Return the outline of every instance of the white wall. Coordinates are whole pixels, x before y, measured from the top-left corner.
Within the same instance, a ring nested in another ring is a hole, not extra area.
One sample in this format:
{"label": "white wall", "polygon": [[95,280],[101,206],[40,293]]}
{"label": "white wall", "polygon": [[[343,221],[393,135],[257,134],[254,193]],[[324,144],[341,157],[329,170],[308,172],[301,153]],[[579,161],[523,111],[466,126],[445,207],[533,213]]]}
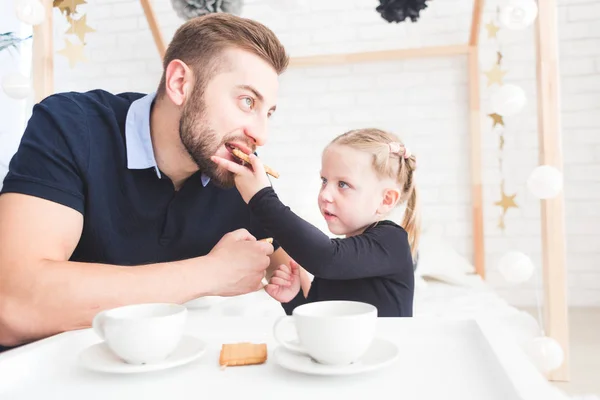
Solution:
{"label": "white wall", "polygon": [[[375,126],[390,129],[400,134],[418,157],[420,186],[423,196],[424,217],[427,225],[443,232],[462,254],[472,256],[469,186],[467,82],[465,57],[445,58],[292,69],[283,75],[278,110],[272,124],[270,144],[261,153],[267,162],[281,172],[282,178],[275,183],[280,196],[295,211],[324,229],[316,205],[320,151],[332,137],[354,127]],[[600,305],[600,171],[600,0],[559,0],[559,16],[567,233],[570,304],[580,306]],[[505,83],[517,83],[526,90],[529,101],[523,113],[506,119],[504,173],[498,169],[498,137],[491,129],[491,120],[485,120],[483,143],[486,256],[489,280],[512,304],[535,305],[533,281],[516,288],[506,286],[497,273],[495,263],[510,248],[525,251],[539,265],[541,259],[539,203],[527,193],[525,184],[528,174],[537,164],[537,150],[534,35],[532,29],[518,32],[501,32],[500,43],[488,40],[482,30],[482,46],[493,49],[499,44],[504,55]],[[462,43],[467,41],[473,0],[434,0],[417,23],[389,24],[375,10],[377,0],[245,0],[244,15],[264,22],[278,34],[292,56]],[[162,69],[142,10],[137,0],[90,0],[81,10],[87,11],[88,23],[98,31],[87,36],[89,64],[80,64],[72,71],[59,55],[56,61],[56,91],[93,89],[99,87],[114,91],[149,91],[155,89]],[[506,178],[506,192],[517,192],[518,209],[508,210],[505,233],[497,229],[500,209],[492,204],[498,199],[501,176]],[[180,23],[168,1],[153,1],[165,37],[168,41]],[[65,29],[64,18],[56,14],[57,48],[61,48],[60,38]],[[489,112],[487,82],[482,76],[483,113]],[[497,1],[486,1],[485,24],[493,16]]]}
{"label": "white wall", "polygon": [[[30,104],[28,99],[18,100],[8,97],[0,87],[0,184],[7,171],[10,159],[17,148],[23,131]],[[22,73],[27,77],[29,64],[28,60],[31,49],[31,40],[20,43],[18,51],[14,49],[0,52],[0,83],[4,77],[13,73]],[[13,2],[0,2],[0,33],[13,32],[22,38],[29,36],[31,32],[30,28],[21,24],[14,14]]]}

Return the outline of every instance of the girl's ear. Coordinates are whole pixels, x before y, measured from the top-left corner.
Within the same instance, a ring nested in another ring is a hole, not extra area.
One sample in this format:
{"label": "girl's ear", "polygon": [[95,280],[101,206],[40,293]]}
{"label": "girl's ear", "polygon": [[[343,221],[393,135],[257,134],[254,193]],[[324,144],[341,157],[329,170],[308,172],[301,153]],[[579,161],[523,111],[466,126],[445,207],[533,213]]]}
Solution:
{"label": "girl's ear", "polygon": [[399,189],[395,188],[386,188],[384,190],[382,202],[378,208],[377,212],[382,215],[385,215],[392,211],[396,206],[400,198],[401,193]]}

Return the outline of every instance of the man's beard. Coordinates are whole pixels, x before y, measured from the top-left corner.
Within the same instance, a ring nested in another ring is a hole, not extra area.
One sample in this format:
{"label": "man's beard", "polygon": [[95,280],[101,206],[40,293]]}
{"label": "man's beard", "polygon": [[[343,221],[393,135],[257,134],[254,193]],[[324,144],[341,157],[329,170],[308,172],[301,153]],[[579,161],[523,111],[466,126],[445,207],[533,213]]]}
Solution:
{"label": "man's beard", "polygon": [[195,95],[184,107],[180,121],[179,132],[181,140],[186,150],[203,173],[210,177],[212,183],[223,188],[230,188],[235,186],[234,174],[224,168],[220,168],[210,159],[222,145],[236,137],[229,136],[225,137],[219,142],[216,132],[208,126],[206,119],[205,106],[201,95]]}

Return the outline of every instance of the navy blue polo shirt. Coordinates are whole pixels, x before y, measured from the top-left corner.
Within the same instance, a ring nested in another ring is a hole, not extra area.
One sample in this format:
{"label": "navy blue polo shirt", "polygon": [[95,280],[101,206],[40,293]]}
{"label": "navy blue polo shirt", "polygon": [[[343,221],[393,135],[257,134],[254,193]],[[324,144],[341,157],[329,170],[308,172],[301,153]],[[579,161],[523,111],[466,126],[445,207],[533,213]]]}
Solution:
{"label": "navy blue polo shirt", "polygon": [[61,93],[52,95],[35,105],[18,150],[11,160],[1,193],[15,192],[43,198],[69,207],[83,214],[84,222],[81,238],[71,257],[71,261],[102,263],[129,266],[178,260],[206,255],[224,234],[240,228],[247,228],[258,240],[267,236],[235,188],[223,189],[218,187],[199,171],[192,175],[177,192],[172,182],[158,167],[155,160],[150,133],[150,112],[155,94],[125,93],[114,95],[100,89],[84,93]]}

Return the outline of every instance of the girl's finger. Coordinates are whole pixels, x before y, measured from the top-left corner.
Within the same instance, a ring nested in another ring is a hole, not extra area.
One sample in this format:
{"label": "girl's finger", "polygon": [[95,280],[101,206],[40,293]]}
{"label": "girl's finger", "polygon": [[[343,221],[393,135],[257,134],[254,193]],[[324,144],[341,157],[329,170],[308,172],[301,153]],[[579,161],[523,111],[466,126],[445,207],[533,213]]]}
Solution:
{"label": "girl's finger", "polygon": [[250,172],[248,168],[229,160],[216,156],[211,156],[211,160],[217,164],[225,168],[231,172],[237,175],[241,175]]}
{"label": "girl's finger", "polygon": [[266,173],[262,162],[255,154],[251,153],[249,156],[250,162],[255,175],[266,175]]}
{"label": "girl's finger", "polygon": [[290,268],[286,265],[285,264],[281,264],[278,269],[279,270],[283,271],[287,273],[291,273],[292,272]]}
{"label": "girl's finger", "polygon": [[299,264],[293,260],[291,260],[290,265],[291,269],[291,273],[294,275],[299,275],[300,273],[300,268],[301,268]]}
{"label": "girl's finger", "polygon": [[291,280],[291,274],[288,273],[280,270],[276,270],[273,274],[273,276],[276,276],[283,279],[290,280]]}
{"label": "girl's finger", "polygon": [[270,284],[272,284],[284,287],[289,287],[291,284],[291,282],[287,280],[274,276],[273,276],[270,281]]}
{"label": "girl's finger", "polygon": [[275,297],[279,288],[281,288],[277,285],[271,284],[269,284],[265,286],[264,289],[267,293],[273,297]]}

